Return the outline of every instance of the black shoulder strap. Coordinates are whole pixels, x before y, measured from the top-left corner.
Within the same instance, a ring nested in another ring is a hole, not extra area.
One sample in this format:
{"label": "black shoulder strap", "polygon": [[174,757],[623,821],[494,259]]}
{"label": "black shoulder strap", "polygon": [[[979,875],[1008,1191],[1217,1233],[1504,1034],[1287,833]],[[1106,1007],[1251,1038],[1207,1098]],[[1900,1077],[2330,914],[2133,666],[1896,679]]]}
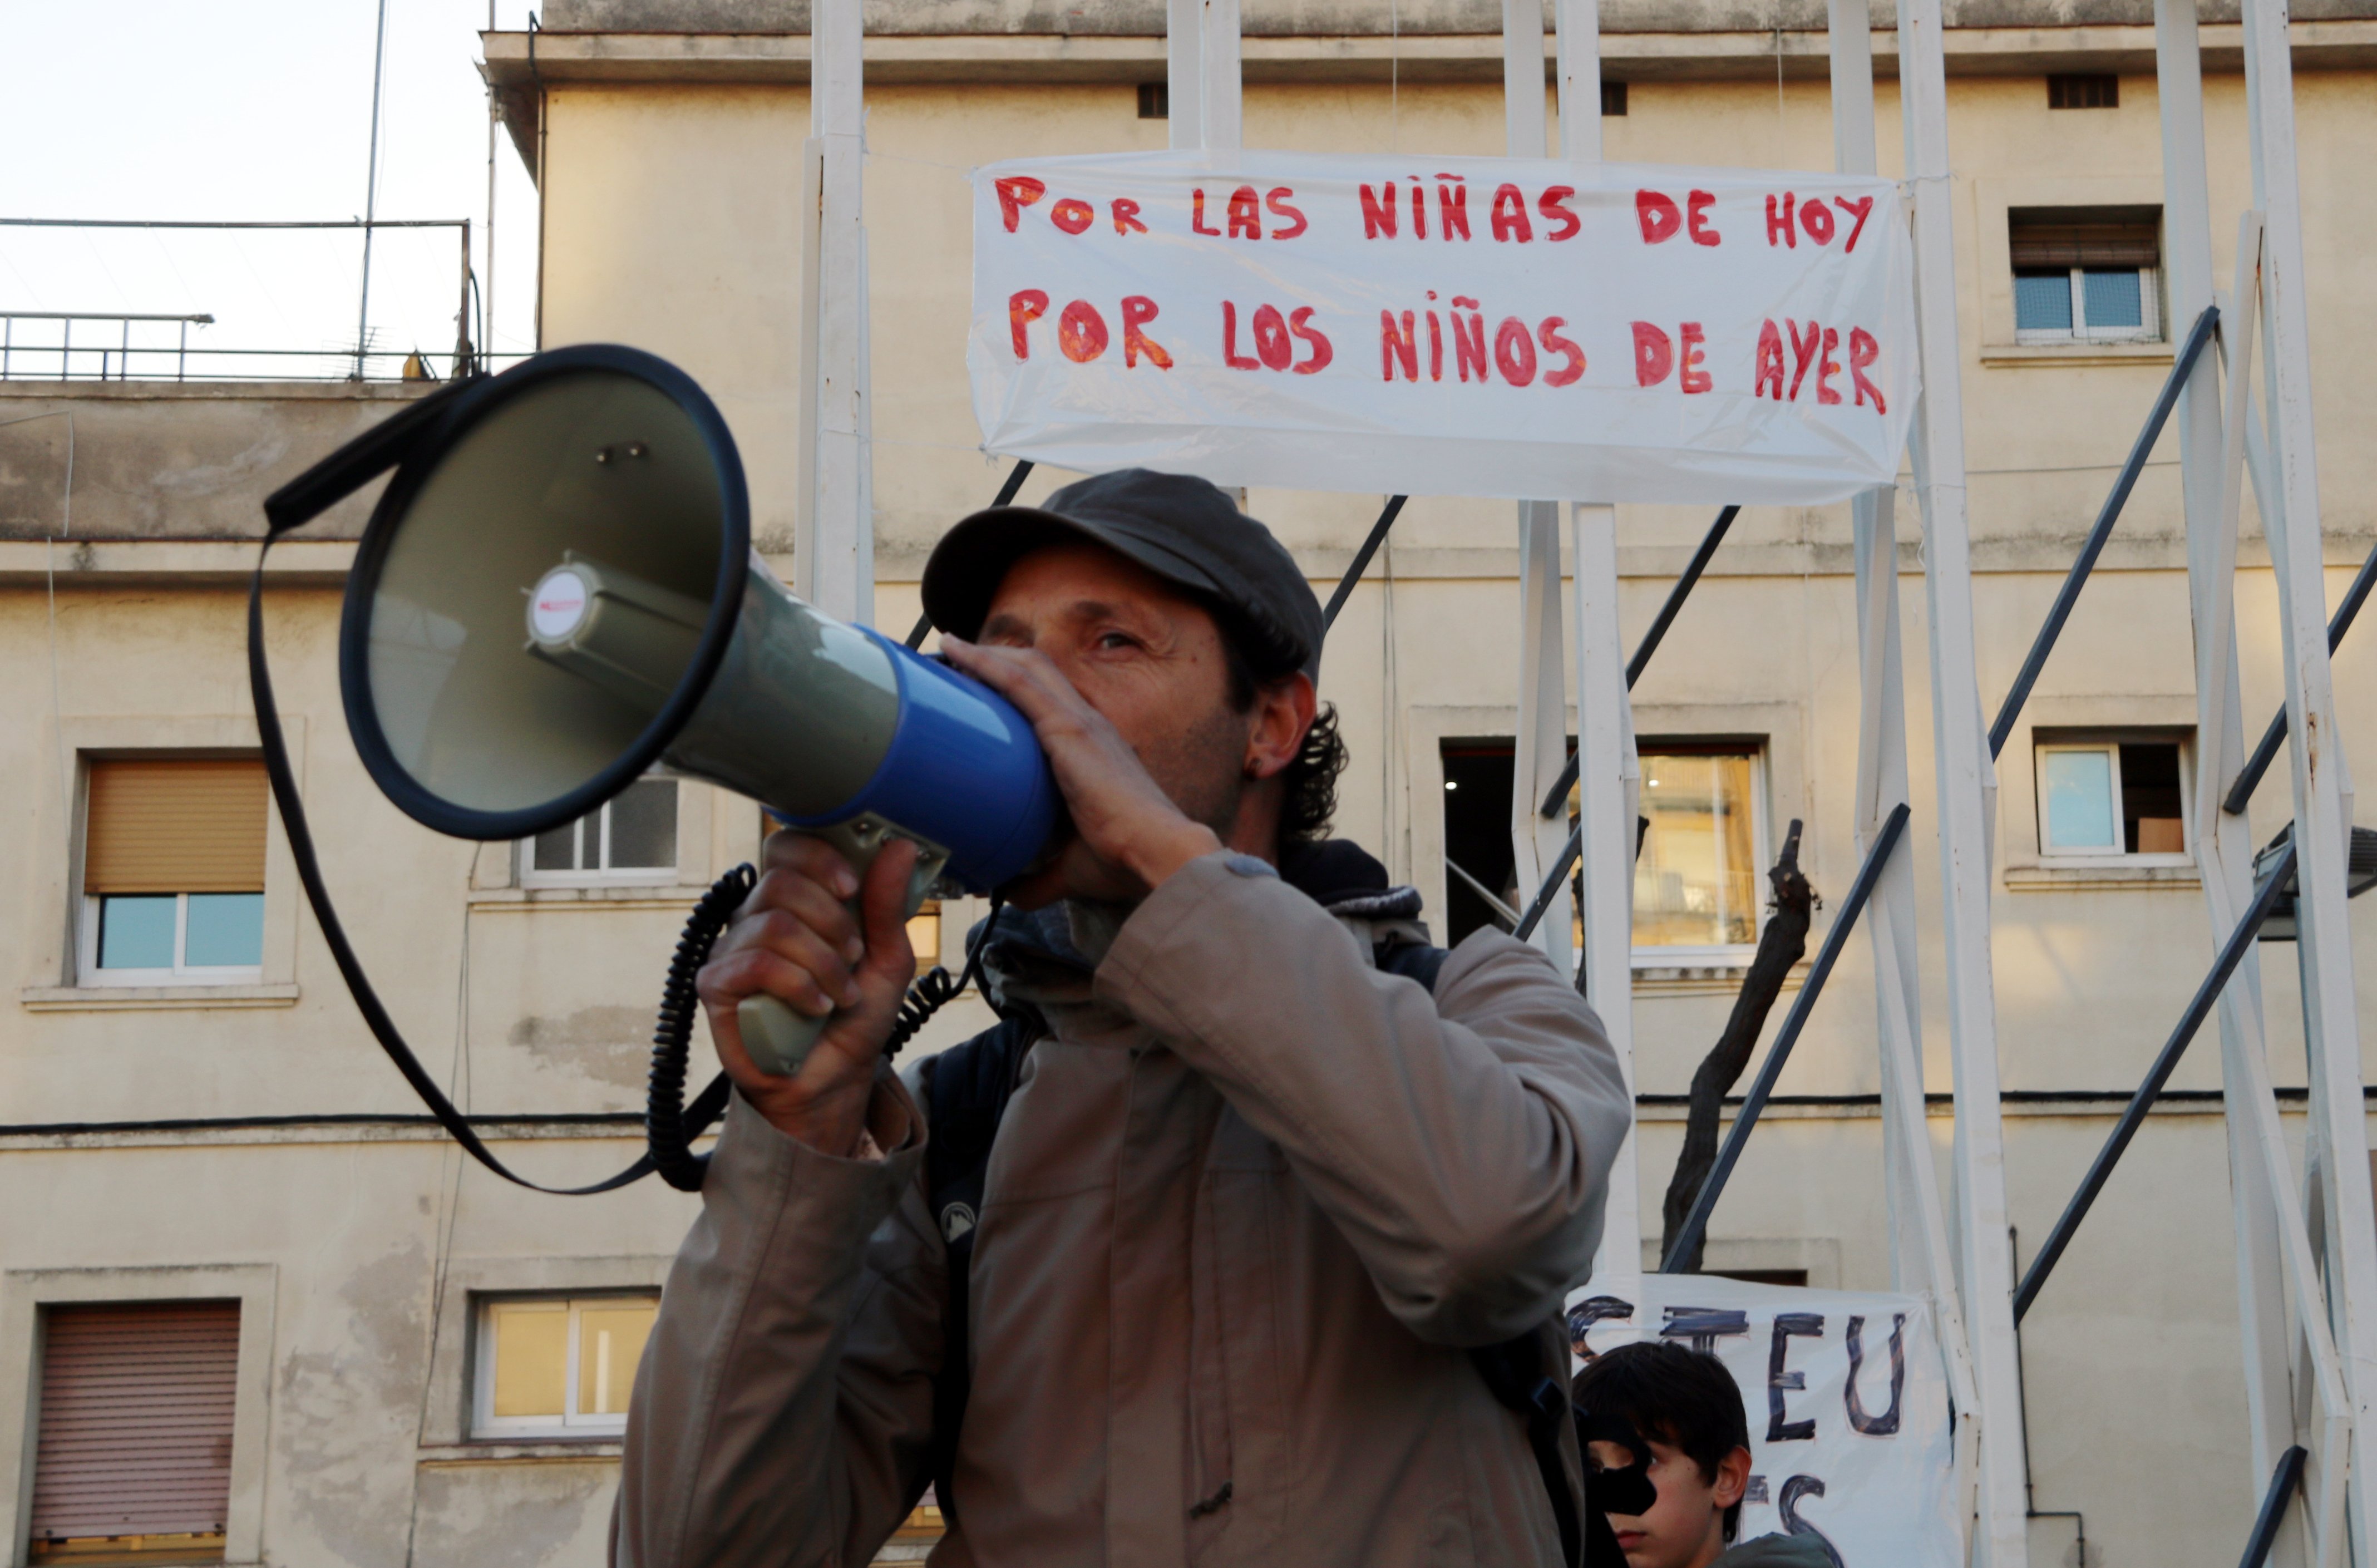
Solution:
{"label": "black shoulder strap", "polygon": [[1553,1511],[1560,1539],[1562,1562],[1573,1568],[1582,1563],[1583,1538],[1575,1495],[1571,1488],[1559,1447],[1560,1426],[1572,1420],[1571,1401],[1563,1382],[1547,1371],[1546,1335],[1539,1330],[1494,1345],[1473,1348],[1469,1357],[1498,1402],[1525,1419],[1530,1446]]}
{"label": "black shoulder strap", "polygon": [[1020,1014],[920,1064],[929,1136],[926,1160],[928,1206],[947,1248],[948,1298],[944,1311],[943,1364],[935,1380],[932,1448],[926,1476],[934,1483],[939,1507],[954,1516],[951,1480],[958,1438],[970,1392],[969,1280],[971,1255],[990,1153],[1025,1053],[1043,1031],[1035,1018]]}
{"label": "black shoulder strap", "polygon": [[1450,954],[1448,950],[1419,941],[1390,940],[1377,944],[1373,950],[1373,964],[1380,970],[1413,979],[1433,994],[1439,971]]}
{"label": "black shoulder strap", "polygon": [[[1570,1401],[1560,1381],[1549,1375],[1541,1331],[1470,1351],[1471,1359],[1498,1402],[1525,1418],[1530,1444],[1559,1531],[1564,1563],[1579,1564],[1583,1542],[1579,1514],[1559,1446],[1560,1424],[1570,1418]],[[1374,966],[1416,981],[1432,993],[1449,950],[1415,940],[1389,940],[1374,947]]]}

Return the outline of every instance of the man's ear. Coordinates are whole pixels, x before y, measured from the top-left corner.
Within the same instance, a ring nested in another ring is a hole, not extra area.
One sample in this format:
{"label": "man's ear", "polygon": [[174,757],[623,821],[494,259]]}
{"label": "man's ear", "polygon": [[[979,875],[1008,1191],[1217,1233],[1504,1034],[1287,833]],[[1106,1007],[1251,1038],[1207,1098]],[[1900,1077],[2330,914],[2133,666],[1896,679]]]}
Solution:
{"label": "man's ear", "polygon": [[1745,1494],[1752,1459],[1748,1448],[1737,1446],[1730,1451],[1719,1464],[1712,1491],[1714,1503],[1720,1509],[1729,1508],[1739,1502]]}
{"label": "man's ear", "polygon": [[1258,688],[1244,764],[1245,777],[1257,780],[1272,778],[1284,772],[1296,758],[1317,713],[1317,695],[1309,676],[1300,672]]}

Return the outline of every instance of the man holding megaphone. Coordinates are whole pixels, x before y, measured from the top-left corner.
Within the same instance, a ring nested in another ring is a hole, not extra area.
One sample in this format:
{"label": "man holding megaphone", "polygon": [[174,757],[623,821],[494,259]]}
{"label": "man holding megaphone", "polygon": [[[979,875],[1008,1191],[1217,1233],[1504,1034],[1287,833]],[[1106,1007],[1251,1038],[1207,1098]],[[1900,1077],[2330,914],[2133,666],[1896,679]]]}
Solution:
{"label": "man holding megaphone", "polygon": [[[934,1560],[990,1564],[1273,1562],[1549,1564],[1576,1559],[1578,1473],[1558,1312],[1594,1257],[1607,1169],[1630,1120],[1619,1068],[1594,1015],[1537,951],[1487,930],[1447,954],[1427,946],[1416,899],[1356,847],[1323,838],[1344,748],[1314,693],[1323,621],[1288,552],[1207,482],[1132,470],[1069,485],[1040,508],[999,507],[960,521],[932,555],[922,591],[950,664],[998,691],[1031,721],[1070,820],[975,940],[999,1028],[897,1077],[883,1055],[914,961],[903,930],[916,846],[894,839],[861,871],[823,838],[777,833],[758,882],[699,975],[713,1040],[737,1091],[637,1380],[612,1552],[620,1565],[866,1563],[935,1480],[950,1529]],[[755,1066],[737,1021],[754,996],[827,1022],[795,1073]]]}

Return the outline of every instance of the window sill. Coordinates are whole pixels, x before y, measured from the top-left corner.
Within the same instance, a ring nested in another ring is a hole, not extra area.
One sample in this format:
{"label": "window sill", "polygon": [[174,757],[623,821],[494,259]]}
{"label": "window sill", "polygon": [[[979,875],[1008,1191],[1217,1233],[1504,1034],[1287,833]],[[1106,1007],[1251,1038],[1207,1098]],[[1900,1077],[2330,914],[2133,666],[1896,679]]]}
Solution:
{"label": "window sill", "polygon": [[708,883],[682,883],[674,880],[599,885],[540,886],[476,890],[468,900],[471,908],[487,910],[575,907],[650,909],[663,908],[682,911],[707,891]]}
{"label": "window sill", "polygon": [[297,984],[240,984],[147,987],[28,987],[19,991],[21,1006],[30,1011],[104,1011],[287,1008],[295,1005],[301,995]]}
{"label": "window sill", "polygon": [[1985,345],[1979,352],[1983,366],[2004,367],[2058,365],[2168,365],[2174,362],[2174,346],[2167,341],[2129,342],[2110,341],[2078,341],[2060,343]]}
{"label": "window sill", "polygon": [[583,1437],[493,1437],[449,1443],[423,1444],[417,1453],[421,1463],[432,1465],[478,1464],[493,1462],[615,1460],[623,1455],[624,1444],[622,1434],[606,1433]]}
{"label": "window sill", "polygon": [[[1738,994],[1750,964],[1750,959],[1711,961],[1698,964],[1668,965],[1644,963],[1638,954],[1633,973],[1632,994],[1639,998],[1683,997],[1718,995],[1731,997]],[[1799,989],[1809,965],[1804,962],[1794,965],[1781,989],[1786,994]]]}
{"label": "window sill", "polygon": [[2008,867],[2004,872],[2006,888],[2014,892],[2054,892],[2084,890],[2160,888],[2189,890],[2200,887],[2200,873],[2191,856],[2137,856],[2131,860],[2063,865],[2034,863]]}

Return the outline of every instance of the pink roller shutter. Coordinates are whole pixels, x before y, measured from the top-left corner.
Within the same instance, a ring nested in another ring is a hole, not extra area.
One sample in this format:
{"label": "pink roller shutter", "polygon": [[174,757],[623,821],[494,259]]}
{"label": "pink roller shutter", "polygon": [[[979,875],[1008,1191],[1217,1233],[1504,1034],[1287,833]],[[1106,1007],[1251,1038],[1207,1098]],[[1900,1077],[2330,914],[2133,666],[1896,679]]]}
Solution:
{"label": "pink roller shutter", "polygon": [[34,1541],[137,1535],[219,1533],[223,1531],[229,1489],[239,1326],[236,1300],[55,1307],[47,1311],[30,1535]]}

